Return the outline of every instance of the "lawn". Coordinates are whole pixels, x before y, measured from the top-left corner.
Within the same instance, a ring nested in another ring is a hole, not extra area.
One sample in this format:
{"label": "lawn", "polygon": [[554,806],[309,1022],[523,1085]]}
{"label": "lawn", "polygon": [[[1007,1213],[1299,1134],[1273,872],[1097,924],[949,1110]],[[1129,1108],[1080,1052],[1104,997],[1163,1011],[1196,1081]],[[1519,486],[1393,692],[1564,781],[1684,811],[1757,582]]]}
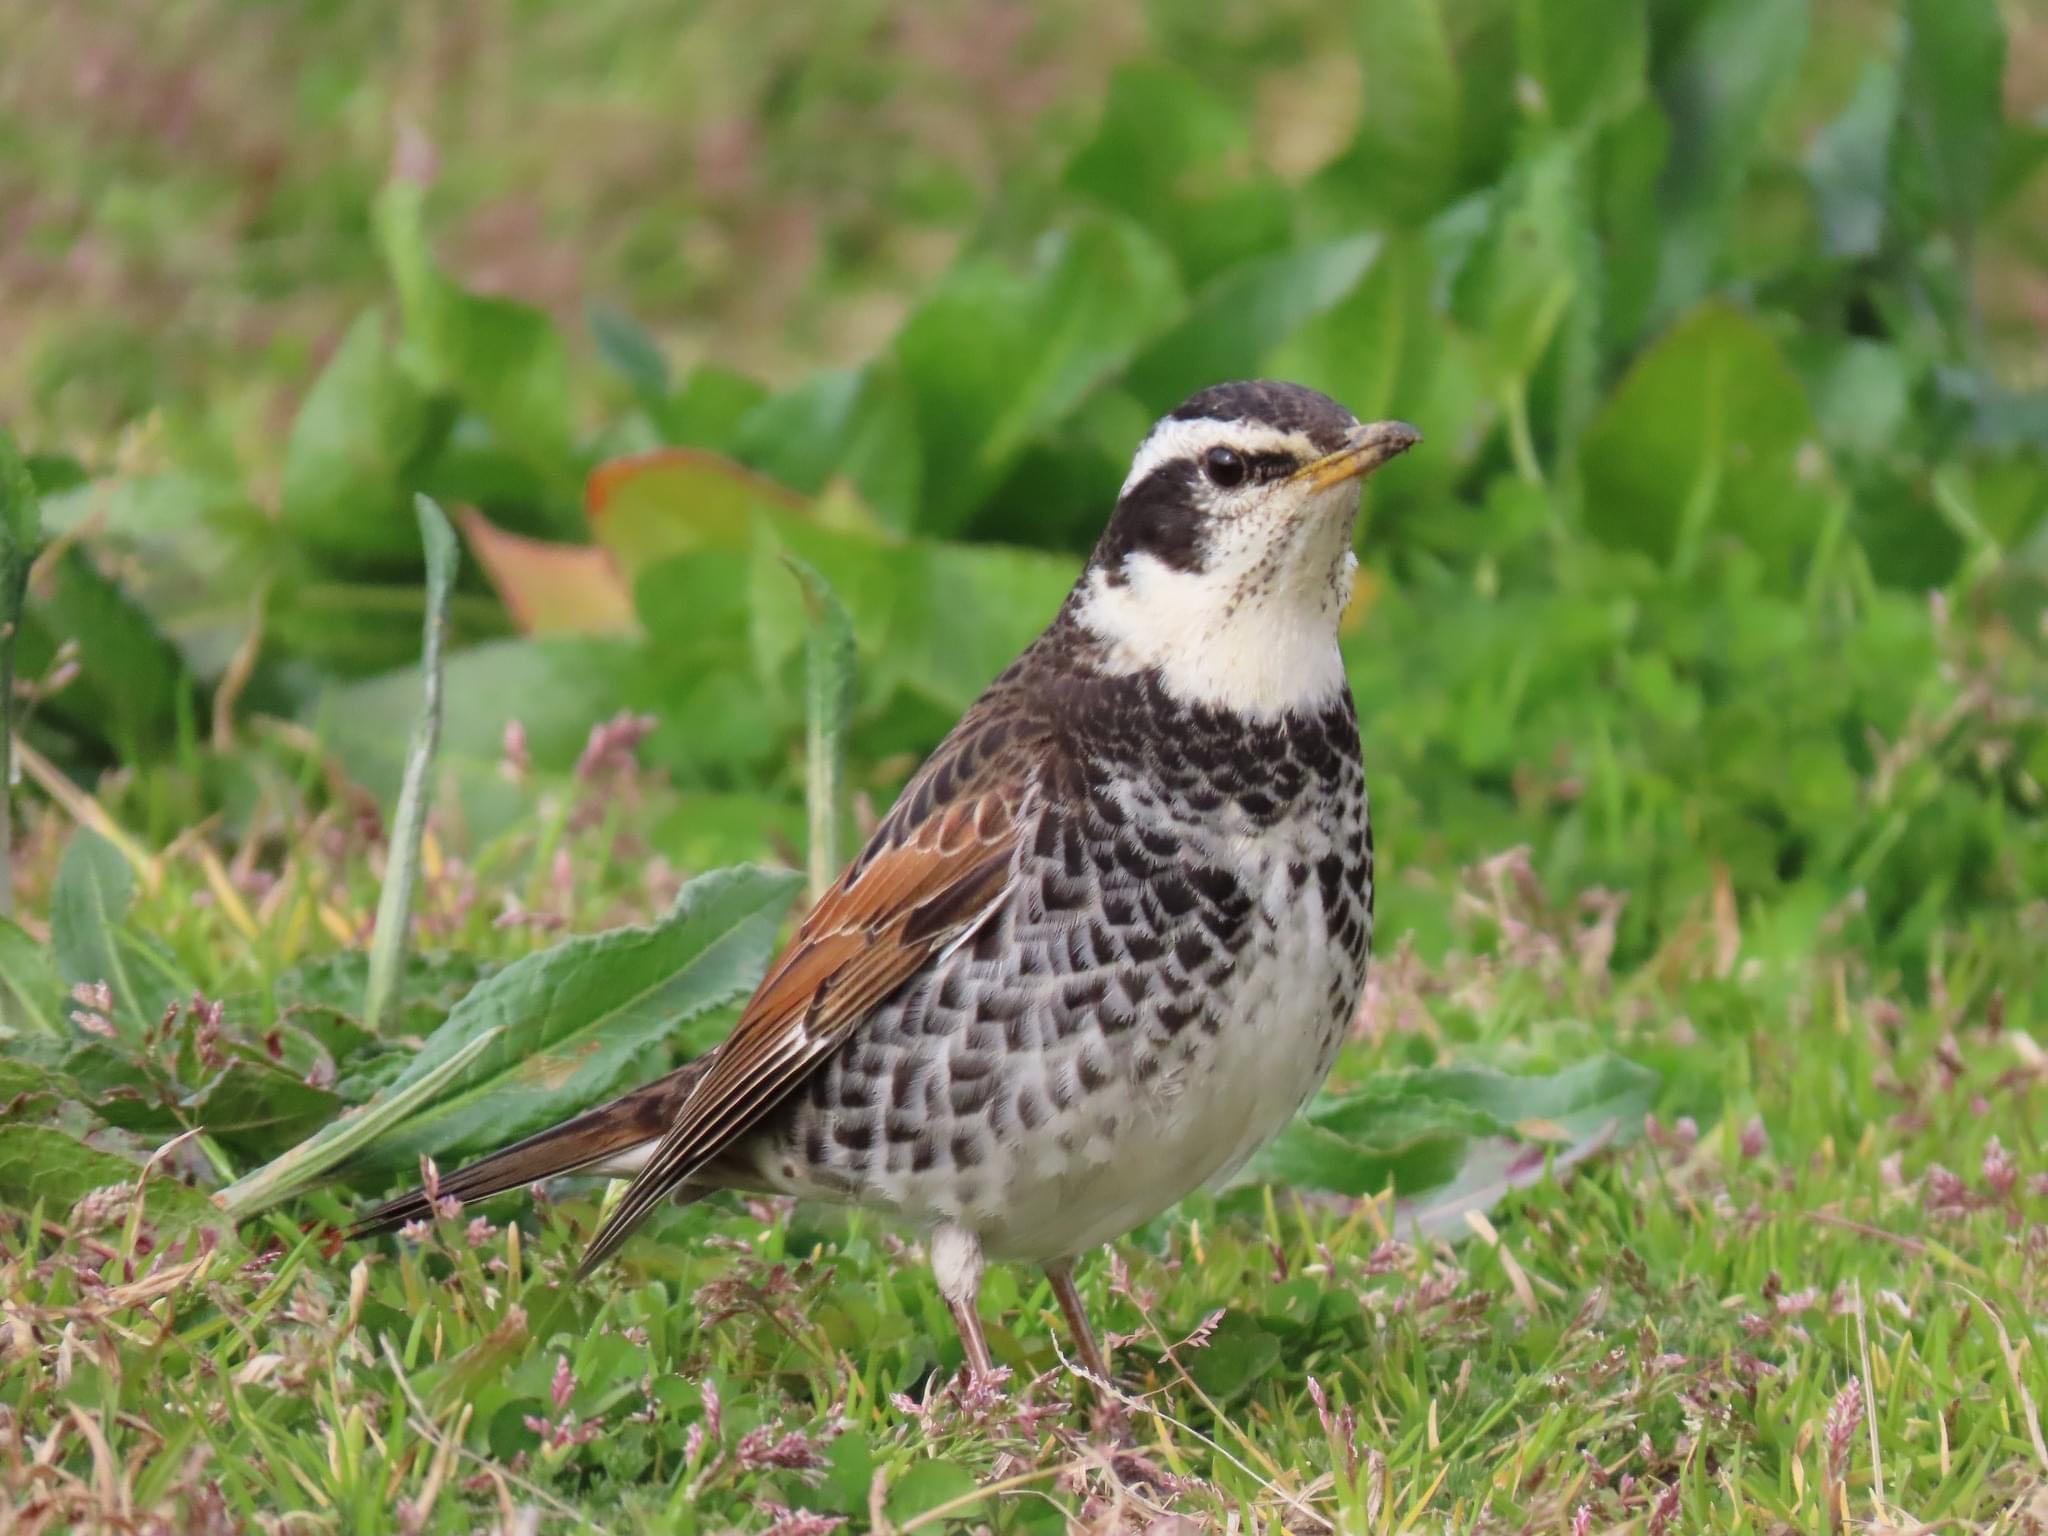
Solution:
{"label": "lawn", "polygon": [[[1995,0],[1360,0],[1354,5],[722,5],[265,6],[198,0],[125,17],[0,2],[0,565],[13,759],[0,948],[0,1529],[28,1532],[1362,1531],[2048,1531],[2048,21]],[[791,922],[962,709],[1058,606],[1151,419],[1202,384],[1259,374],[1297,379],[1427,436],[1370,488],[1343,646],[1362,721],[1382,879],[1373,979],[1330,1086],[1234,1186],[1196,1196],[1080,1269],[1118,1379],[1085,1383],[1037,1272],[993,1268],[982,1304],[1002,1378],[970,1385],[919,1235],[858,1212],[725,1197],[664,1211],[587,1283],[575,1263],[615,1188],[589,1178],[440,1213],[392,1239],[344,1236],[365,1202],[658,1074],[718,1041]]]}

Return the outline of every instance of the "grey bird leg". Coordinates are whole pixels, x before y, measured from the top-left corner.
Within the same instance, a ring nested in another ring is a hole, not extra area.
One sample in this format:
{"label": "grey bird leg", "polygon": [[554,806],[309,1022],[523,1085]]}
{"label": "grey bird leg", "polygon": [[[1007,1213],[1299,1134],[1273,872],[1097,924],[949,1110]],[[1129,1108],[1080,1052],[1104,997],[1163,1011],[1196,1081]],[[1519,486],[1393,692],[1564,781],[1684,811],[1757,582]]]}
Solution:
{"label": "grey bird leg", "polygon": [[1105,1384],[1113,1384],[1108,1363],[1098,1344],[1073,1279],[1072,1260],[1064,1259],[1046,1263],[1043,1268],[1068,1325],[1083,1365]]}
{"label": "grey bird leg", "polygon": [[930,1247],[931,1262],[939,1289],[952,1312],[971,1373],[984,1376],[993,1370],[993,1362],[976,1306],[985,1265],[979,1236],[957,1225],[948,1222],[934,1230]]}

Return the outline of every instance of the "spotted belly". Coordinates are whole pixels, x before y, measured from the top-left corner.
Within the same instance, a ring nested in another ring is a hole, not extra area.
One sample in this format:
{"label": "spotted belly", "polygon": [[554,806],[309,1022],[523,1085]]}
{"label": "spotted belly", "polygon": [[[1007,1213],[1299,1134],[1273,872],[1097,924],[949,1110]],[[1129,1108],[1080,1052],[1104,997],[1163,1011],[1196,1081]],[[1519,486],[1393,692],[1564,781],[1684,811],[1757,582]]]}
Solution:
{"label": "spotted belly", "polygon": [[1371,922],[1371,854],[1361,782],[1357,792],[1258,828],[1227,817],[1182,817],[1155,796],[1128,786],[1102,798],[1093,821],[1039,824],[1005,904],[974,936],[891,998],[755,1139],[750,1153],[764,1183],[791,1194],[876,1206],[918,1223],[954,1222],[979,1235],[990,1257],[1043,1260],[1085,1251],[1153,1217],[1198,1187],[1233,1173],[1294,1114],[1328,1074],[1363,986]]}

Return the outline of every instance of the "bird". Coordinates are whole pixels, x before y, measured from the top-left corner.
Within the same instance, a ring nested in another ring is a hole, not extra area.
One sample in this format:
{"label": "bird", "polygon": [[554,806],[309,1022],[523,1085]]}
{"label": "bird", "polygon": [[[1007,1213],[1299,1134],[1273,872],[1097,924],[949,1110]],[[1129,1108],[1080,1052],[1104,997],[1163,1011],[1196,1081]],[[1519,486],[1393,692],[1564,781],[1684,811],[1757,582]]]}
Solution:
{"label": "bird", "polygon": [[1332,397],[1298,384],[1256,379],[1205,387],[1158,421],[1139,444],[1102,536],[1048,627],[995,679],[912,777],[856,857],[801,921],[722,1043],[666,1076],[367,1211],[352,1235],[388,1230],[431,1214],[437,1199],[473,1200],[578,1170],[631,1179],[581,1257],[586,1277],[662,1202],[731,1188],[870,1207],[926,1230],[928,1257],[972,1373],[994,1370],[977,1303],[988,1262],[1042,1266],[1087,1372],[1111,1380],[1073,1279],[1076,1260],[1241,1168],[1325,1082],[1362,996],[1374,924],[1374,849],[1358,717],[1338,646],[1355,570],[1354,531],[1365,477],[1421,440],[1405,422],[1360,422]]}

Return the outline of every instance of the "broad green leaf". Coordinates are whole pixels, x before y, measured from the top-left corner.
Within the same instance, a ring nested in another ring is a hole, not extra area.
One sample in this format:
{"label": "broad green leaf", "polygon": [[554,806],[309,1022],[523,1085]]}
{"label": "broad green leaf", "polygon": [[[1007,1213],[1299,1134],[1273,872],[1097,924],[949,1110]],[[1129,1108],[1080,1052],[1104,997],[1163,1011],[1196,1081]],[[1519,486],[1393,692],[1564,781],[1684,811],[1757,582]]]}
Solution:
{"label": "broad green leaf", "polygon": [[1516,10],[1519,64],[1539,94],[1537,111],[1541,117],[1562,130],[1602,123],[1633,108],[1644,95],[1649,30],[1644,0],[1519,0]]}
{"label": "broad green leaf", "polygon": [[667,409],[671,382],[667,361],[656,341],[632,315],[617,306],[601,301],[594,301],[586,308],[586,319],[600,358],[627,382],[645,409],[655,413]]}
{"label": "broad green leaf", "polygon": [[768,398],[768,391],[757,381],[735,371],[706,364],[695,367],[657,415],[665,437],[671,444],[704,448],[730,454],[740,423]]}
{"label": "broad green leaf", "polygon": [[1099,217],[1078,223],[1045,241],[1034,269],[1022,275],[988,258],[972,258],[951,270],[900,331],[893,352],[912,400],[923,457],[920,529],[944,535],[962,528],[1034,436],[1049,429],[1091,389],[1123,365],[1180,312],[1183,300],[1171,260],[1150,237],[1129,223]]}
{"label": "broad green leaf", "polygon": [[245,1047],[231,1051],[229,1061],[182,1100],[181,1107],[193,1123],[238,1154],[261,1157],[278,1151],[332,1121],[344,1105],[340,1095],[317,1087]]}
{"label": "broad green leaf", "polygon": [[365,1148],[378,1145],[393,1126],[399,1125],[435,1098],[445,1084],[456,1079],[498,1040],[497,1031],[484,1031],[426,1073],[379,1092],[370,1102],[335,1120],[303,1142],[213,1196],[213,1205],[234,1220],[241,1220],[298,1193]]}
{"label": "broad green leaf", "polygon": [[1900,90],[1899,65],[1891,58],[1877,58],[1869,63],[1848,106],[1816,136],[1806,159],[1806,172],[1818,206],[1825,251],[1838,258],[1861,258],[1877,253],[1885,233],[1890,198],[1889,171]]}
{"label": "broad green leaf", "polygon": [[423,697],[413,731],[387,842],[387,855],[371,943],[363,1016],[366,1029],[376,1035],[394,1009],[410,938],[413,892],[417,880],[422,838],[432,790],[430,784],[442,724],[444,679],[442,658],[448,632],[448,605],[459,562],[460,548],[454,531],[441,510],[423,495],[416,500],[417,523],[425,552],[427,589],[420,669]]}
{"label": "broad green leaf", "polygon": [[50,947],[40,944],[9,918],[0,917],[0,1021],[13,1030],[32,1029],[51,1036],[69,1037],[73,1032],[66,1019],[69,1005],[64,1002],[64,986],[59,982]]}
{"label": "broad green leaf", "polygon": [[121,584],[102,572],[84,547],[73,546],[53,556],[31,585],[28,608],[18,639],[15,667],[18,676],[40,676],[52,668],[60,645],[74,643],[80,672],[71,684],[38,706],[39,717],[61,723],[87,739],[105,742],[122,760],[136,764],[157,760],[176,746],[180,718],[191,719],[198,711],[198,689],[180,653]]}
{"label": "broad green leaf", "polygon": [[1485,340],[1489,371],[1497,388],[1522,390],[1559,328],[1579,291],[1581,271],[1575,248],[1588,211],[1575,151],[1561,142],[1524,159],[1515,175],[1495,193],[1487,232],[1458,275],[1453,296],[1454,315]]}
{"label": "broad green leaf", "polygon": [[1377,256],[1381,237],[1368,234],[1328,241],[1245,264],[1227,274],[1202,295],[1187,316],[1132,364],[1124,383],[1156,414],[1163,414],[1195,390],[1220,381],[1259,375],[1266,358],[1302,326],[1327,312],[1356,285]]}
{"label": "broad green leaf", "polygon": [[1635,549],[1685,570],[1712,536],[1731,533],[1755,551],[1782,589],[1801,580],[1824,529],[1840,511],[1840,497],[1803,390],[1772,338],[1752,317],[1730,307],[1710,304],[1692,314],[1638,361],[1592,424],[1580,446],[1587,527],[1616,548]]}
{"label": "broad green leaf", "polygon": [[[82,1103],[85,1095],[81,1086],[67,1075],[37,1062],[15,1057],[0,1057],[0,1118],[10,1122],[39,1120],[52,1116],[66,1106]],[[5,973],[0,971],[0,983],[5,981]]]}
{"label": "broad green leaf", "polygon": [[375,215],[379,235],[403,311],[406,341],[431,387],[452,393],[489,425],[500,447],[530,467],[554,492],[573,492],[575,465],[568,354],[564,342],[544,312],[512,301],[466,293],[434,262],[424,225],[424,187],[404,179],[391,181],[379,199]]}
{"label": "broad green leaf", "polygon": [[602,464],[590,475],[586,492],[586,514],[595,542],[607,552],[630,589],[650,567],[670,558],[704,549],[741,551],[751,547],[757,520],[765,511],[794,509],[802,503],[793,491],[725,457],[700,449],[661,449]]}
{"label": "broad green leaf", "polygon": [[1665,226],[1656,302],[1658,316],[1669,317],[1695,303],[1713,285],[1732,226],[1736,198],[1750,174],[1752,159],[1768,114],[1800,66],[1808,36],[1808,0],[1703,0],[1692,12],[1684,42],[1660,65],[1655,88],[1671,127],[1670,157],[1662,186]]}
{"label": "broad green leaf", "polygon": [[976,1475],[957,1462],[941,1459],[918,1459],[889,1481],[885,1509],[890,1520],[903,1523],[944,1507],[948,1512],[936,1529],[958,1529],[967,1527],[984,1512],[985,1502],[972,1496],[980,1485]]}
{"label": "broad green leaf", "polygon": [[1904,0],[1907,34],[1901,50],[1900,112],[1902,126],[1894,191],[1910,208],[1925,210],[1959,237],[1966,238],[1987,208],[1999,160],[2002,135],[2006,38],[1997,0]]}
{"label": "broad green leaf", "polygon": [[[53,1127],[23,1124],[0,1125],[0,1205],[24,1213],[40,1202],[48,1219],[62,1222],[76,1203],[92,1191],[116,1185],[133,1186],[142,1173],[141,1166],[113,1153],[98,1150]],[[178,1182],[162,1169],[150,1175],[144,1190],[144,1207],[151,1220],[172,1231],[207,1224],[221,1225],[221,1217],[203,1194]]]}
{"label": "broad green leaf", "polygon": [[1177,1352],[1198,1388],[1220,1407],[1251,1391],[1281,1359],[1281,1341],[1242,1311],[1230,1311],[1218,1323],[1204,1348]]}
{"label": "broad green leaf", "polygon": [[1065,172],[1067,186],[1107,209],[1135,219],[1173,252],[1188,283],[1198,285],[1233,264],[1285,244],[1291,223],[1288,196],[1276,178],[1253,163],[1250,137],[1231,105],[1211,94],[1197,79],[1169,66],[1150,62],[1123,66],[1111,81],[1108,99],[1093,139],[1078,152]]}
{"label": "broad green leaf", "polygon": [[1391,1187],[1405,1199],[1460,1181],[1476,1157],[1491,1165],[1490,1139],[1512,1137],[1541,1146],[1572,1144],[1593,1136],[1622,1137],[1634,1133],[1659,1084],[1657,1074],[1615,1055],[1602,1055],[1546,1075],[1516,1076],[1473,1066],[1384,1073],[1351,1093],[1321,1096],[1254,1159],[1249,1177],[1363,1197]]}
{"label": "broad green leaf", "polygon": [[493,1040],[433,1100],[361,1154],[351,1172],[384,1173],[413,1166],[420,1154],[454,1158],[502,1144],[574,1114],[627,1085],[619,1080],[652,1047],[679,1040],[698,1050],[714,1042],[683,1026],[744,996],[756,984],[770,956],[783,910],[799,882],[791,873],[744,867],[701,876],[684,887],[670,913],[655,925],[573,938],[511,964],[468,994],[388,1091],[398,1094],[483,1036]]}
{"label": "broad green leaf", "polygon": [[63,857],[51,896],[52,946],[62,980],[69,986],[105,982],[111,992],[113,1013],[110,1019],[132,1042],[160,1020],[166,1005],[189,994],[193,988],[159,944],[130,932],[125,921],[134,897],[134,874],[125,857],[107,840],[86,827],[74,832]]}
{"label": "broad green leaf", "polygon": [[814,373],[784,393],[758,402],[734,423],[727,435],[733,455],[778,483],[809,496],[823,491],[836,479],[850,484],[883,525],[905,531],[917,525],[923,481],[923,447],[919,440],[915,404],[901,369],[886,357],[859,369],[829,370]]}
{"label": "broad green leaf", "polygon": [[1460,183],[1461,78],[1441,0],[1365,0],[1356,7],[1356,31],[1363,74],[1364,109],[1357,139],[1340,163],[1324,176],[1325,182],[1341,182],[1351,201],[1402,222],[1419,222],[1454,198]]}
{"label": "broad green leaf", "polygon": [[[1051,619],[1073,583],[1077,564],[1069,557],[992,546],[917,541],[891,542],[783,517],[772,525],[779,545],[814,568],[828,581],[850,615],[859,655],[872,659],[861,669],[862,697],[871,711],[901,687],[938,706],[945,715],[956,717]],[[758,664],[771,675],[803,647],[809,624],[783,571],[758,565],[753,597]]]}
{"label": "broad green leaf", "polygon": [[431,428],[427,402],[386,341],[384,316],[374,309],[358,317],[303,401],[287,439],[280,500],[281,522],[294,539],[324,560],[356,565],[411,564],[417,555],[417,532],[406,484],[406,471]]}
{"label": "broad green leaf", "polygon": [[[507,723],[521,723],[535,767],[552,772],[566,772],[575,762],[592,724],[625,709],[647,710],[659,706],[641,645],[622,637],[555,636],[487,642],[452,652],[445,665],[443,744],[439,759],[461,792],[465,823],[474,831],[500,826],[532,807],[498,772]],[[423,679],[416,665],[360,681],[329,686],[301,714],[356,782],[388,803],[400,790],[408,741],[418,717]]]}

